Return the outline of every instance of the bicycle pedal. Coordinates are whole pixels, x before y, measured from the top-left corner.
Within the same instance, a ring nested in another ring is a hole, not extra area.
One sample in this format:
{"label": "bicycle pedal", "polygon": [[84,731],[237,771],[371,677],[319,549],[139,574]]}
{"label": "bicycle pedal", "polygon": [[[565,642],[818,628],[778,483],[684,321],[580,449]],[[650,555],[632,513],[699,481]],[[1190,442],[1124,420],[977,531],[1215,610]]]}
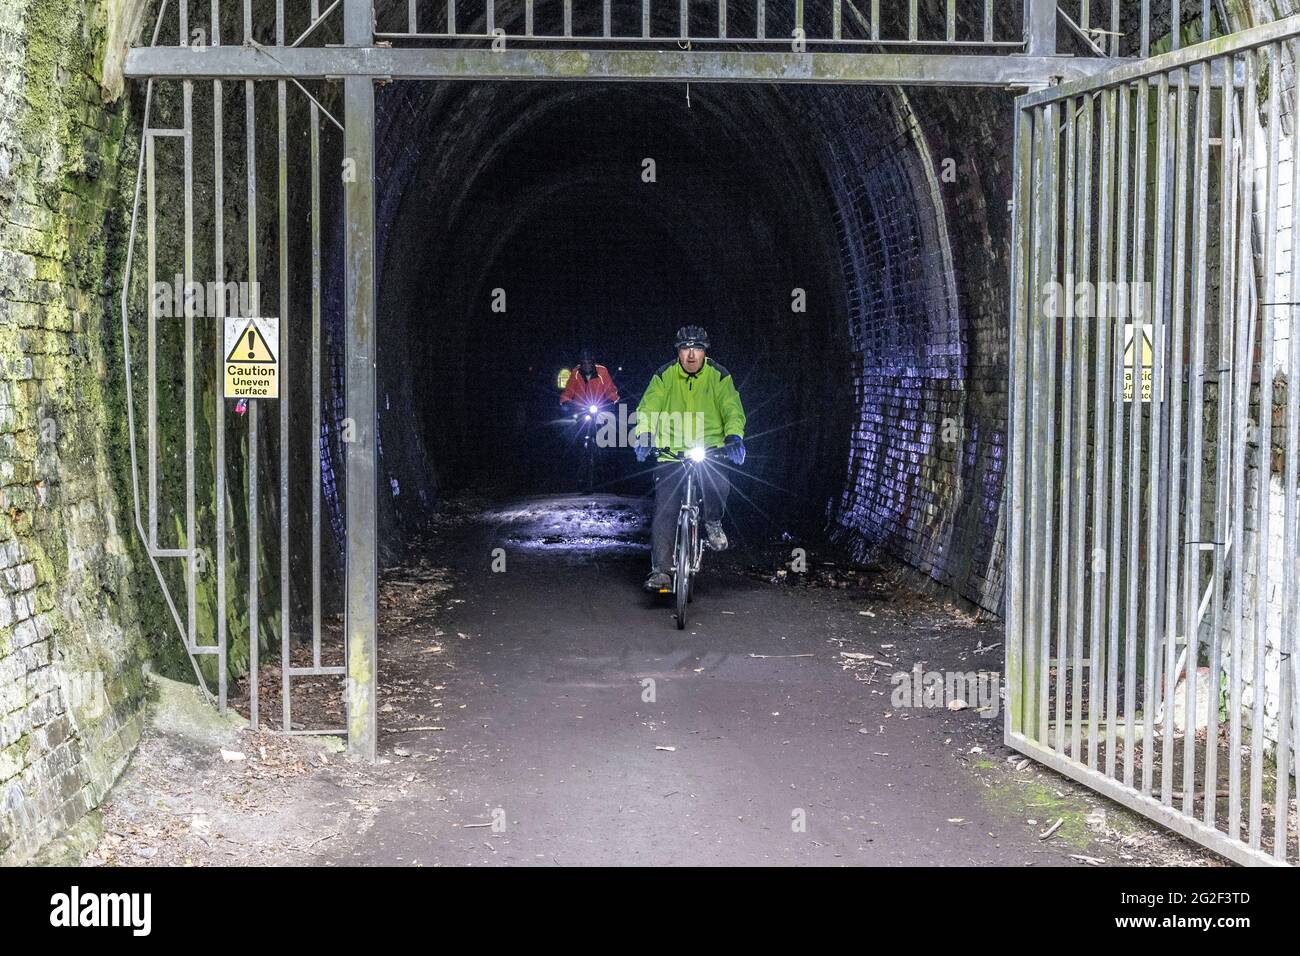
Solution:
{"label": "bicycle pedal", "polygon": [[672,588],[660,588],[657,593],[665,594],[672,593]]}

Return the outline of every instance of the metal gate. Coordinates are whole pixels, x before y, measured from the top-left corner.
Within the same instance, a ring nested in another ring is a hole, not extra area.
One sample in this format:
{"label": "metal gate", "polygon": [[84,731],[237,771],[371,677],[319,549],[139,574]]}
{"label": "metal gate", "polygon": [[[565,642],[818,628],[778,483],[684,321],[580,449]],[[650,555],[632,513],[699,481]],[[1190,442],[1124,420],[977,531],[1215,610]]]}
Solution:
{"label": "metal gate", "polygon": [[1011,349],[1012,460],[1006,601],[1008,701],[1005,736],[1007,744],[1241,863],[1295,863],[1295,828],[1288,830],[1292,749],[1300,718],[1300,659],[1296,658],[1299,391],[1288,383],[1300,370],[1300,335],[1293,335],[1300,249],[1293,216],[1300,188],[1291,163],[1299,96],[1293,76],[1300,17],[1293,17],[1019,97],[1016,106]]}
{"label": "metal gate", "polygon": [[[280,654],[279,714],[269,724],[284,733],[347,734],[341,705],[335,721],[294,718],[295,684],[305,680],[335,684],[332,696],[341,704],[347,654],[340,629],[322,622],[322,471],[331,431],[322,429],[322,376],[330,373],[322,357],[322,242],[332,235],[323,225],[320,171],[328,153],[337,169],[341,123],[297,80],[223,82],[149,78],[146,87],[133,211],[120,299],[134,519],[166,604],[203,691],[225,713],[232,628],[247,656],[247,705],[252,726],[262,727],[259,651],[264,626],[277,632]],[[276,397],[237,399],[223,394],[232,344],[253,317],[274,324]],[[172,7],[164,0],[151,38],[180,46],[222,43],[218,4],[211,5],[211,20],[191,21],[185,0]],[[306,119],[308,175],[290,200],[288,117],[292,106]],[[308,468],[302,526],[310,526],[310,548],[298,551],[290,544],[290,524],[299,520],[289,491],[301,466]],[[144,339],[144,468],[139,461],[135,353]],[[310,262],[310,276],[291,275],[291,245],[296,242]],[[258,138],[258,119],[272,111],[276,135]],[[212,258],[196,258],[196,230],[203,226]],[[264,576],[262,555],[273,555],[278,568]],[[286,17],[276,19],[276,41],[284,44]],[[258,173],[273,173],[273,193],[259,183]],[[310,632],[310,644],[294,642],[300,625]],[[251,41],[253,22],[245,17],[243,42]],[[227,571],[237,562],[244,580],[235,582]],[[291,595],[296,588],[304,599],[296,614]],[[269,480],[277,486],[273,497],[258,487]],[[336,483],[335,510],[347,490]],[[276,599],[274,608],[262,599],[269,591]],[[196,479],[209,466],[211,481]]]}
{"label": "metal gate", "polygon": [[[184,171],[178,256],[186,286],[207,267],[194,261],[194,156],[212,154],[214,281],[223,281],[222,85],[244,89],[244,195],[257,209],[257,90],[273,88],[277,118],[276,238],[267,239],[249,216],[240,273],[255,281],[258,261],[276,261],[277,319],[310,335],[284,342],[285,361],[312,361],[310,396],[286,391],[276,409],[280,437],[293,435],[292,403],[309,401],[312,443],[312,660],[301,666],[289,659],[289,442],[279,442],[283,727],[291,732],[290,679],[346,676],[347,730],[351,749],[373,759],[376,746],[376,512],[374,198],[374,84],[396,80],[477,79],[850,83],[1050,87],[1017,100],[1011,331],[1011,465],[1007,589],[1007,743],[1241,862],[1295,861],[1286,815],[1296,712],[1297,464],[1300,394],[1285,379],[1300,368],[1300,336],[1290,337],[1278,282],[1280,159],[1293,134],[1296,18],[1179,50],[1181,0],[1165,6],[1172,52],[1115,67],[1120,57],[1149,57],[1153,26],[1151,0],[1023,0],[1014,37],[995,32],[991,0],[960,8],[953,0],[805,3],[646,0],[595,4],[478,2],[472,23],[452,0],[276,2],[273,31],[254,23],[252,0],[242,0],[242,37],[220,37],[220,0],[210,0],[210,34],[194,41],[188,0],[180,0],[170,38],[130,52],[124,74],[179,89],[175,117],[156,125],[147,108],[141,160],[150,287],[159,255],[155,162],[158,149],[179,148]],[[186,308],[180,325],[161,323],[152,301],[144,310],[148,348],[148,529],[136,480],[136,520],[161,584],[185,591],[184,621],[168,590],[167,604],[190,653],[226,660],[227,621],[203,640],[195,606],[207,572],[193,425],[197,402],[225,357],[200,362],[194,346],[220,338]],[[344,412],[354,431],[341,458],[346,617],[337,661],[323,662],[320,604],[321,400],[321,238],[338,238],[342,288],[337,304]],[[157,472],[169,452],[159,421],[157,347],[170,341],[184,355],[184,504],[161,505],[174,490]],[[286,96],[310,99],[311,212],[299,217],[289,209],[285,162]],[[323,132],[335,126],[346,171],[337,229],[322,229],[319,182]],[[311,229],[311,307],[290,314],[286,229]],[[213,505],[217,607],[226,608],[226,492],[218,484]],[[243,418],[247,501],[258,501],[258,401]],[[212,83],[215,137],[200,145],[192,116],[195,82]],[[259,578],[250,560],[247,632],[256,655]],[[341,87],[339,124],[305,85]],[[1092,55],[1057,56],[1057,23]],[[130,375],[131,283],[129,263],[123,294],[123,329]],[[257,553],[257,507],[247,508],[248,554]],[[158,515],[183,516],[165,544]],[[218,463],[232,434],[223,424],[214,431]],[[1290,243],[1289,302],[1295,302],[1296,242]],[[183,577],[164,570],[159,559],[179,559]],[[218,667],[218,702],[225,703],[224,666]]]}
{"label": "metal gate", "polygon": [[[152,44],[129,50],[123,76],[149,81],[131,249],[143,202],[148,288],[153,289],[160,260],[177,260],[178,286],[237,275],[256,289],[259,261],[279,266],[263,272],[279,295],[257,299],[254,310],[281,323],[285,388],[276,407],[256,398],[236,421],[218,390],[223,353],[208,363],[194,349],[221,346],[223,313],[196,316],[186,304],[177,323],[166,322],[133,284],[134,256],[125,267],[122,310],[136,522],[178,631],[200,677],[202,658],[215,659],[216,702],[224,708],[231,622],[226,619],[230,533],[247,530],[247,616],[233,632],[249,644],[252,717],[258,719],[257,665],[263,579],[250,555],[259,554],[259,465],[273,469],[279,492],[279,604],[283,731],[296,731],[290,705],[292,679],[344,678],[346,730],[351,750],[373,760],[377,739],[376,387],[374,169],[375,86],[398,80],[565,80],[1019,86],[1097,74],[1122,54],[1116,33],[1089,24],[1089,3],[1029,0],[1000,7],[991,0],[880,0],[807,4],[800,0],[603,0],[598,4],[488,0],[347,0],[259,3],[241,0],[163,0]],[[342,465],[332,478],[336,538],[342,542],[344,621],[336,660],[324,661],[320,597],[322,473],[321,454],[321,242],[338,239],[339,293],[330,300],[332,375],[342,386],[341,413],[350,430],[329,459]],[[286,103],[310,100],[311,211],[292,209],[298,177],[286,183]],[[133,333],[147,339],[147,489],[141,494],[131,360]],[[305,308],[284,294],[295,278],[284,250],[303,223],[311,233],[312,302]],[[310,403],[311,504],[301,506],[287,490],[301,457],[289,451]],[[323,132],[333,135],[345,176],[339,208],[322,211],[321,192],[322,153]],[[242,91],[244,147],[222,155],[223,92]],[[228,243],[221,210],[228,185],[246,196],[245,240]],[[179,197],[161,198],[155,173],[159,150],[175,150],[184,177]],[[196,413],[215,411],[212,488],[199,479],[206,457],[195,448]],[[258,165],[277,180],[273,237],[258,229]],[[290,553],[288,520],[304,507],[311,510],[312,548],[308,560]],[[194,260],[196,217],[209,199],[214,256],[211,264]],[[310,567],[311,609],[292,622],[291,580],[305,561]],[[239,500],[224,486],[228,440],[245,442]],[[199,82],[212,87],[212,139],[206,142],[193,121]],[[256,136],[257,105],[266,89],[275,92],[276,135]],[[290,635],[311,615],[311,660],[292,660]],[[1057,55],[1057,17],[1086,45],[1083,56]],[[259,461],[259,437],[272,413],[278,462]],[[196,160],[211,156],[211,192],[196,189]],[[169,367],[159,379],[159,346],[164,357],[179,348],[180,385]],[[311,362],[311,383],[296,390],[285,372]],[[1098,2],[1113,28],[1127,0]],[[325,87],[334,89],[340,122],[319,101]],[[1142,0],[1141,49],[1148,43],[1147,0]],[[183,405],[183,433],[165,411]],[[204,594],[216,620],[205,633]],[[242,500],[243,526],[226,512]],[[165,468],[184,456],[183,477]],[[158,122],[160,105],[173,114]]]}

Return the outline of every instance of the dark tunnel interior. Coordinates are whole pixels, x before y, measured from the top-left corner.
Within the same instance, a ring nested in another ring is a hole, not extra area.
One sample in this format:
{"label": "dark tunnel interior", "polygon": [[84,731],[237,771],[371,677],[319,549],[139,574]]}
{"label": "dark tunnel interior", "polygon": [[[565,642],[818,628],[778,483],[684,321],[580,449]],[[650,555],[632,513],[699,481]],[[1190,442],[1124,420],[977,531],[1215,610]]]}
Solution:
{"label": "dark tunnel interior", "polygon": [[[434,502],[461,491],[517,496],[580,490],[573,423],[559,415],[557,376],[586,346],[611,370],[630,413],[654,370],[673,359],[672,333],[687,322],[705,325],[712,339],[711,356],[733,373],[746,405],[749,453],[732,514],[754,536],[783,532],[847,534],[858,549],[917,541],[918,519],[941,526],[955,504],[930,472],[947,467],[937,441],[942,405],[962,405],[966,344],[958,315],[954,268],[932,161],[904,98],[887,88],[532,83],[407,83],[385,86],[378,97],[377,190],[380,439],[387,490],[381,511],[385,543],[421,529]],[[602,448],[598,487],[637,496],[651,488],[646,472],[627,448]]]}
{"label": "dark tunnel interior", "polygon": [[[386,455],[399,444],[420,490],[420,468],[443,491],[490,488],[503,494],[577,491],[575,425],[559,416],[557,371],[572,366],[584,346],[611,370],[630,412],[653,371],[674,357],[672,333],[689,322],[706,326],[712,338],[711,355],[733,373],[747,405],[751,480],[742,489],[761,513],[787,512],[796,522],[823,508],[844,466],[850,401],[843,277],[837,269],[835,207],[796,111],[771,88],[686,91],[682,86],[437,85],[390,87],[381,101],[380,268],[381,426]],[[603,448],[602,486],[615,492],[643,492],[642,467],[627,448]]]}
{"label": "dark tunnel interior", "polygon": [[[856,561],[891,554],[990,611],[1000,606],[1006,414],[1006,316],[1011,97],[999,91],[942,91],[863,85],[403,81],[380,85],[376,95],[376,248],[381,562],[391,562],[426,529],[440,502],[454,496],[525,497],[583,490],[575,423],[561,417],[557,377],[587,347],[611,370],[629,414],[654,371],[674,358],[673,333],[683,324],[703,324],[712,336],[710,356],[734,374],[746,407],[748,457],[731,506],[734,528],[751,541],[782,534],[845,546]],[[342,418],[341,263],[325,262],[331,415]],[[651,491],[648,471],[627,448],[599,448],[598,490],[637,497]],[[323,201],[337,221],[343,188],[330,186]],[[336,496],[331,517],[334,539],[342,534]],[[332,445],[327,485],[343,455]],[[342,246],[327,242],[327,261]]]}

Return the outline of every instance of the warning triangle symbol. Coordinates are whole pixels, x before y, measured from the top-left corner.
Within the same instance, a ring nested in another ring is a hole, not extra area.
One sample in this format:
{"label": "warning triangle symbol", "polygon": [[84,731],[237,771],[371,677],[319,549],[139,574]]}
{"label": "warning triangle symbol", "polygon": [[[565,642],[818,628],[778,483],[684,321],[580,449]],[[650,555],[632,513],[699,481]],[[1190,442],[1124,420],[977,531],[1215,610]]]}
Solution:
{"label": "warning triangle symbol", "polygon": [[250,321],[240,334],[226,359],[230,362],[252,362],[266,364],[274,364],[276,360],[269,347],[264,337],[254,322]]}
{"label": "warning triangle symbol", "polygon": [[1124,356],[1124,364],[1130,366],[1134,364],[1134,354],[1139,344],[1141,348],[1140,364],[1148,367],[1152,365],[1152,343],[1147,329],[1143,326],[1138,328],[1138,335],[1140,335],[1140,344],[1137,340],[1138,336],[1133,336],[1127,344]]}

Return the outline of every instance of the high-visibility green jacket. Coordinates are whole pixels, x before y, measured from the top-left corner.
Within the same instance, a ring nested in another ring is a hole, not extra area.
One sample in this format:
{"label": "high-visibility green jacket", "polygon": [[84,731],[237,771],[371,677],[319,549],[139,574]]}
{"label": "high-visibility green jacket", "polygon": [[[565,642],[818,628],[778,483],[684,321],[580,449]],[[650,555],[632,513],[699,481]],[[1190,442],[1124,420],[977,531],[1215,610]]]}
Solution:
{"label": "high-visibility green jacket", "polygon": [[688,375],[676,359],[666,364],[656,372],[645,390],[637,409],[636,433],[651,432],[653,447],[668,448],[676,452],[692,446],[717,447],[723,445],[725,437],[731,435],[744,436],[746,417],[733,377],[726,369],[710,358],[706,358],[703,367],[694,375]]}

